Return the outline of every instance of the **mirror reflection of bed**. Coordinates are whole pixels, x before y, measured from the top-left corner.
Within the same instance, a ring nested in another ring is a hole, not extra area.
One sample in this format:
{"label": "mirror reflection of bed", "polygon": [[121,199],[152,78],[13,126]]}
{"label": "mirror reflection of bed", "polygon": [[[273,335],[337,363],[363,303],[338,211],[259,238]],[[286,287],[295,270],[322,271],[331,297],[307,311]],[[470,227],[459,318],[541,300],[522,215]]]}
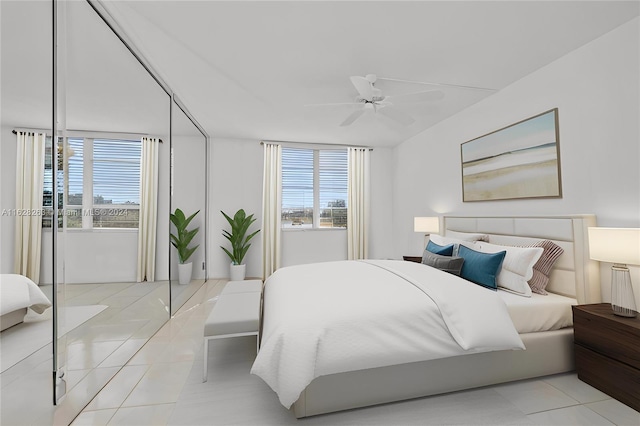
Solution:
{"label": "mirror reflection of bed", "polygon": [[[159,287],[145,283],[88,283],[66,285],[66,305],[61,307],[58,314],[59,336],[67,339],[71,354],[80,352],[73,345],[86,346],[88,342],[94,342],[101,351],[95,351],[95,358],[87,359],[76,356],[69,358],[67,366],[70,371],[85,370],[101,358],[103,362],[113,355],[112,347],[120,348],[127,340],[132,339],[127,345],[135,353],[163,322],[154,320],[148,309],[162,295]],[[51,352],[53,320],[51,303],[52,295],[52,285],[38,286],[28,278],[17,274],[1,274],[0,279],[0,292],[2,300],[2,332],[0,336],[2,355],[0,362],[2,374],[11,369],[21,370],[43,356],[50,356]],[[76,383],[66,383],[71,387]]]}

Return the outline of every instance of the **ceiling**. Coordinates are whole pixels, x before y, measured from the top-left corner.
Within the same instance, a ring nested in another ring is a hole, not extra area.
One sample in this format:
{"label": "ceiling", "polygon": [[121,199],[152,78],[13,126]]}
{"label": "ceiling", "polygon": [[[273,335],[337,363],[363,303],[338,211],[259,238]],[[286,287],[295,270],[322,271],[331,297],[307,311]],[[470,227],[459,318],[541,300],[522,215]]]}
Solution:
{"label": "ceiling", "polygon": [[[591,1],[496,1],[410,1],[270,2],[222,1],[101,1],[141,52],[165,80],[211,137],[385,146],[393,146],[490,95],[639,15],[639,2]],[[28,124],[27,116],[35,117],[28,95],[36,85],[12,84],[24,79],[24,70],[15,65],[26,60],[25,50],[33,57],[48,58],[49,41],[35,46],[36,28],[25,33],[5,11],[27,16],[19,9],[33,2],[17,2],[10,8],[2,0],[2,121],[14,125]],[[312,107],[307,104],[353,102],[357,92],[348,77],[370,74],[402,80],[494,88],[490,91],[440,86],[383,82],[376,83],[386,96],[435,89],[443,91],[443,100],[397,105],[416,120],[409,126],[401,125],[382,115],[368,112],[348,127],[339,126],[355,106]],[[114,70],[104,66],[91,69],[94,85],[84,101],[79,91],[67,99],[81,105],[96,104],[96,99],[113,99],[114,107],[122,97],[113,94],[136,89],[137,84],[122,84],[122,79],[114,78]],[[98,31],[92,36],[78,36],[70,43],[97,59],[105,56],[95,48]],[[40,94],[51,84],[45,70],[43,86],[36,91]],[[119,127],[133,127],[125,121],[132,116],[128,109]],[[98,124],[77,122],[76,129]],[[86,72],[68,83],[73,87]],[[8,103],[11,92],[19,102]],[[32,54],[36,48],[44,51],[42,56]],[[21,33],[8,38],[5,31]],[[31,42],[30,51],[22,45]]]}

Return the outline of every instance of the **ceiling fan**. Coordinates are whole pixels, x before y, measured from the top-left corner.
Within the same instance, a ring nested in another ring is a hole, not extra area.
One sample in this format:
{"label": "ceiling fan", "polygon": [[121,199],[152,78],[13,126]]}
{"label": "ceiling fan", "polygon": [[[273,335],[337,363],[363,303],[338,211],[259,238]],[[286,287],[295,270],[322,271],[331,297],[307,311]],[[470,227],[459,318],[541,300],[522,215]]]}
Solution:
{"label": "ceiling fan", "polygon": [[375,86],[375,82],[383,80],[404,83],[451,87],[484,90],[495,90],[480,87],[453,85],[449,84],[418,82],[405,80],[386,78],[380,78],[373,74],[369,74],[363,77],[361,76],[351,76],[350,80],[359,94],[352,103],[345,103],[315,104],[309,106],[328,106],[351,105],[359,105],[362,107],[351,113],[339,126],[347,126],[351,124],[368,111],[385,116],[396,122],[406,126],[410,125],[415,122],[414,118],[394,106],[395,104],[408,103],[428,102],[440,100],[444,98],[444,93],[440,90],[427,90],[392,96],[385,96],[379,88]]}

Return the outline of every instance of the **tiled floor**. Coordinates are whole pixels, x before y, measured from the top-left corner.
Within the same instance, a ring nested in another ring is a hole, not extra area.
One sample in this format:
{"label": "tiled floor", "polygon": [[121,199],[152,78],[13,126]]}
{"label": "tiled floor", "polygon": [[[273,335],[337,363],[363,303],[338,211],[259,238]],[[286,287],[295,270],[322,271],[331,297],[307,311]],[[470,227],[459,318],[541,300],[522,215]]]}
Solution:
{"label": "tiled floor", "polygon": [[[52,406],[52,343],[48,344],[0,374],[1,388],[0,424],[13,426],[24,425],[69,424],[90,400],[91,395],[95,395],[144,344],[166,322],[168,301],[168,282],[151,283],[119,283],[66,285],[64,292],[67,306],[96,305],[107,305],[106,309],[69,332],[60,339],[66,351],[63,357],[67,393],[61,404],[56,407]],[[45,286],[44,290],[51,293],[51,286]]]}
{"label": "tiled floor", "polygon": [[315,417],[299,421],[279,404],[275,395],[260,379],[248,373],[255,351],[254,338],[227,339],[210,350],[210,377],[207,383],[201,383],[203,324],[225,282],[209,281],[132,359],[74,421],[74,426],[87,425],[248,424],[305,424],[361,424],[374,425],[397,424],[522,424],[545,425],[640,425],[640,414],[579,380],[574,373],[565,374],[367,408]]}

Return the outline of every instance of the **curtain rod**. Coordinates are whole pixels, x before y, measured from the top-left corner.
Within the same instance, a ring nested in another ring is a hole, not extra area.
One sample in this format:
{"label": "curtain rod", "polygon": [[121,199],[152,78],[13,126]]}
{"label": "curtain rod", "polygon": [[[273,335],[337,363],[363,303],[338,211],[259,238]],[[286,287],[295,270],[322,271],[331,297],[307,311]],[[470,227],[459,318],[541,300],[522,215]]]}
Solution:
{"label": "curtain rod", "polygon": [[271,143],[284,145],[305,147],[303,146],[320,146],[328,148],[333,147],[358,148],[368,149],[368,150],[373,152],[374,148],[363,146],[354,145],[336,144],[310,143],[312,142],[297,142],[281,141],[266,140],[258,142],[262,145],[265,143]]}
{"label": "curtain rod", "polygon": [[[13,129],[12,132],[14,135],[18,133],[18,131],[28,133],[35,133],[40,132],[45,133],[48,131],[44,129],[22,129]],[[109,135],[109,132],[78,130],[68,130],[68,132],[77,133],[85,133],[89,134],[94,133]],[[149,137],[149,135],[136,133],[113,133],[111,134],[123,135],[127,135],[131,136],[134,135],[138,135],[142,137]],[[158,138],[159,142],[163,143],[162,139]]]}

